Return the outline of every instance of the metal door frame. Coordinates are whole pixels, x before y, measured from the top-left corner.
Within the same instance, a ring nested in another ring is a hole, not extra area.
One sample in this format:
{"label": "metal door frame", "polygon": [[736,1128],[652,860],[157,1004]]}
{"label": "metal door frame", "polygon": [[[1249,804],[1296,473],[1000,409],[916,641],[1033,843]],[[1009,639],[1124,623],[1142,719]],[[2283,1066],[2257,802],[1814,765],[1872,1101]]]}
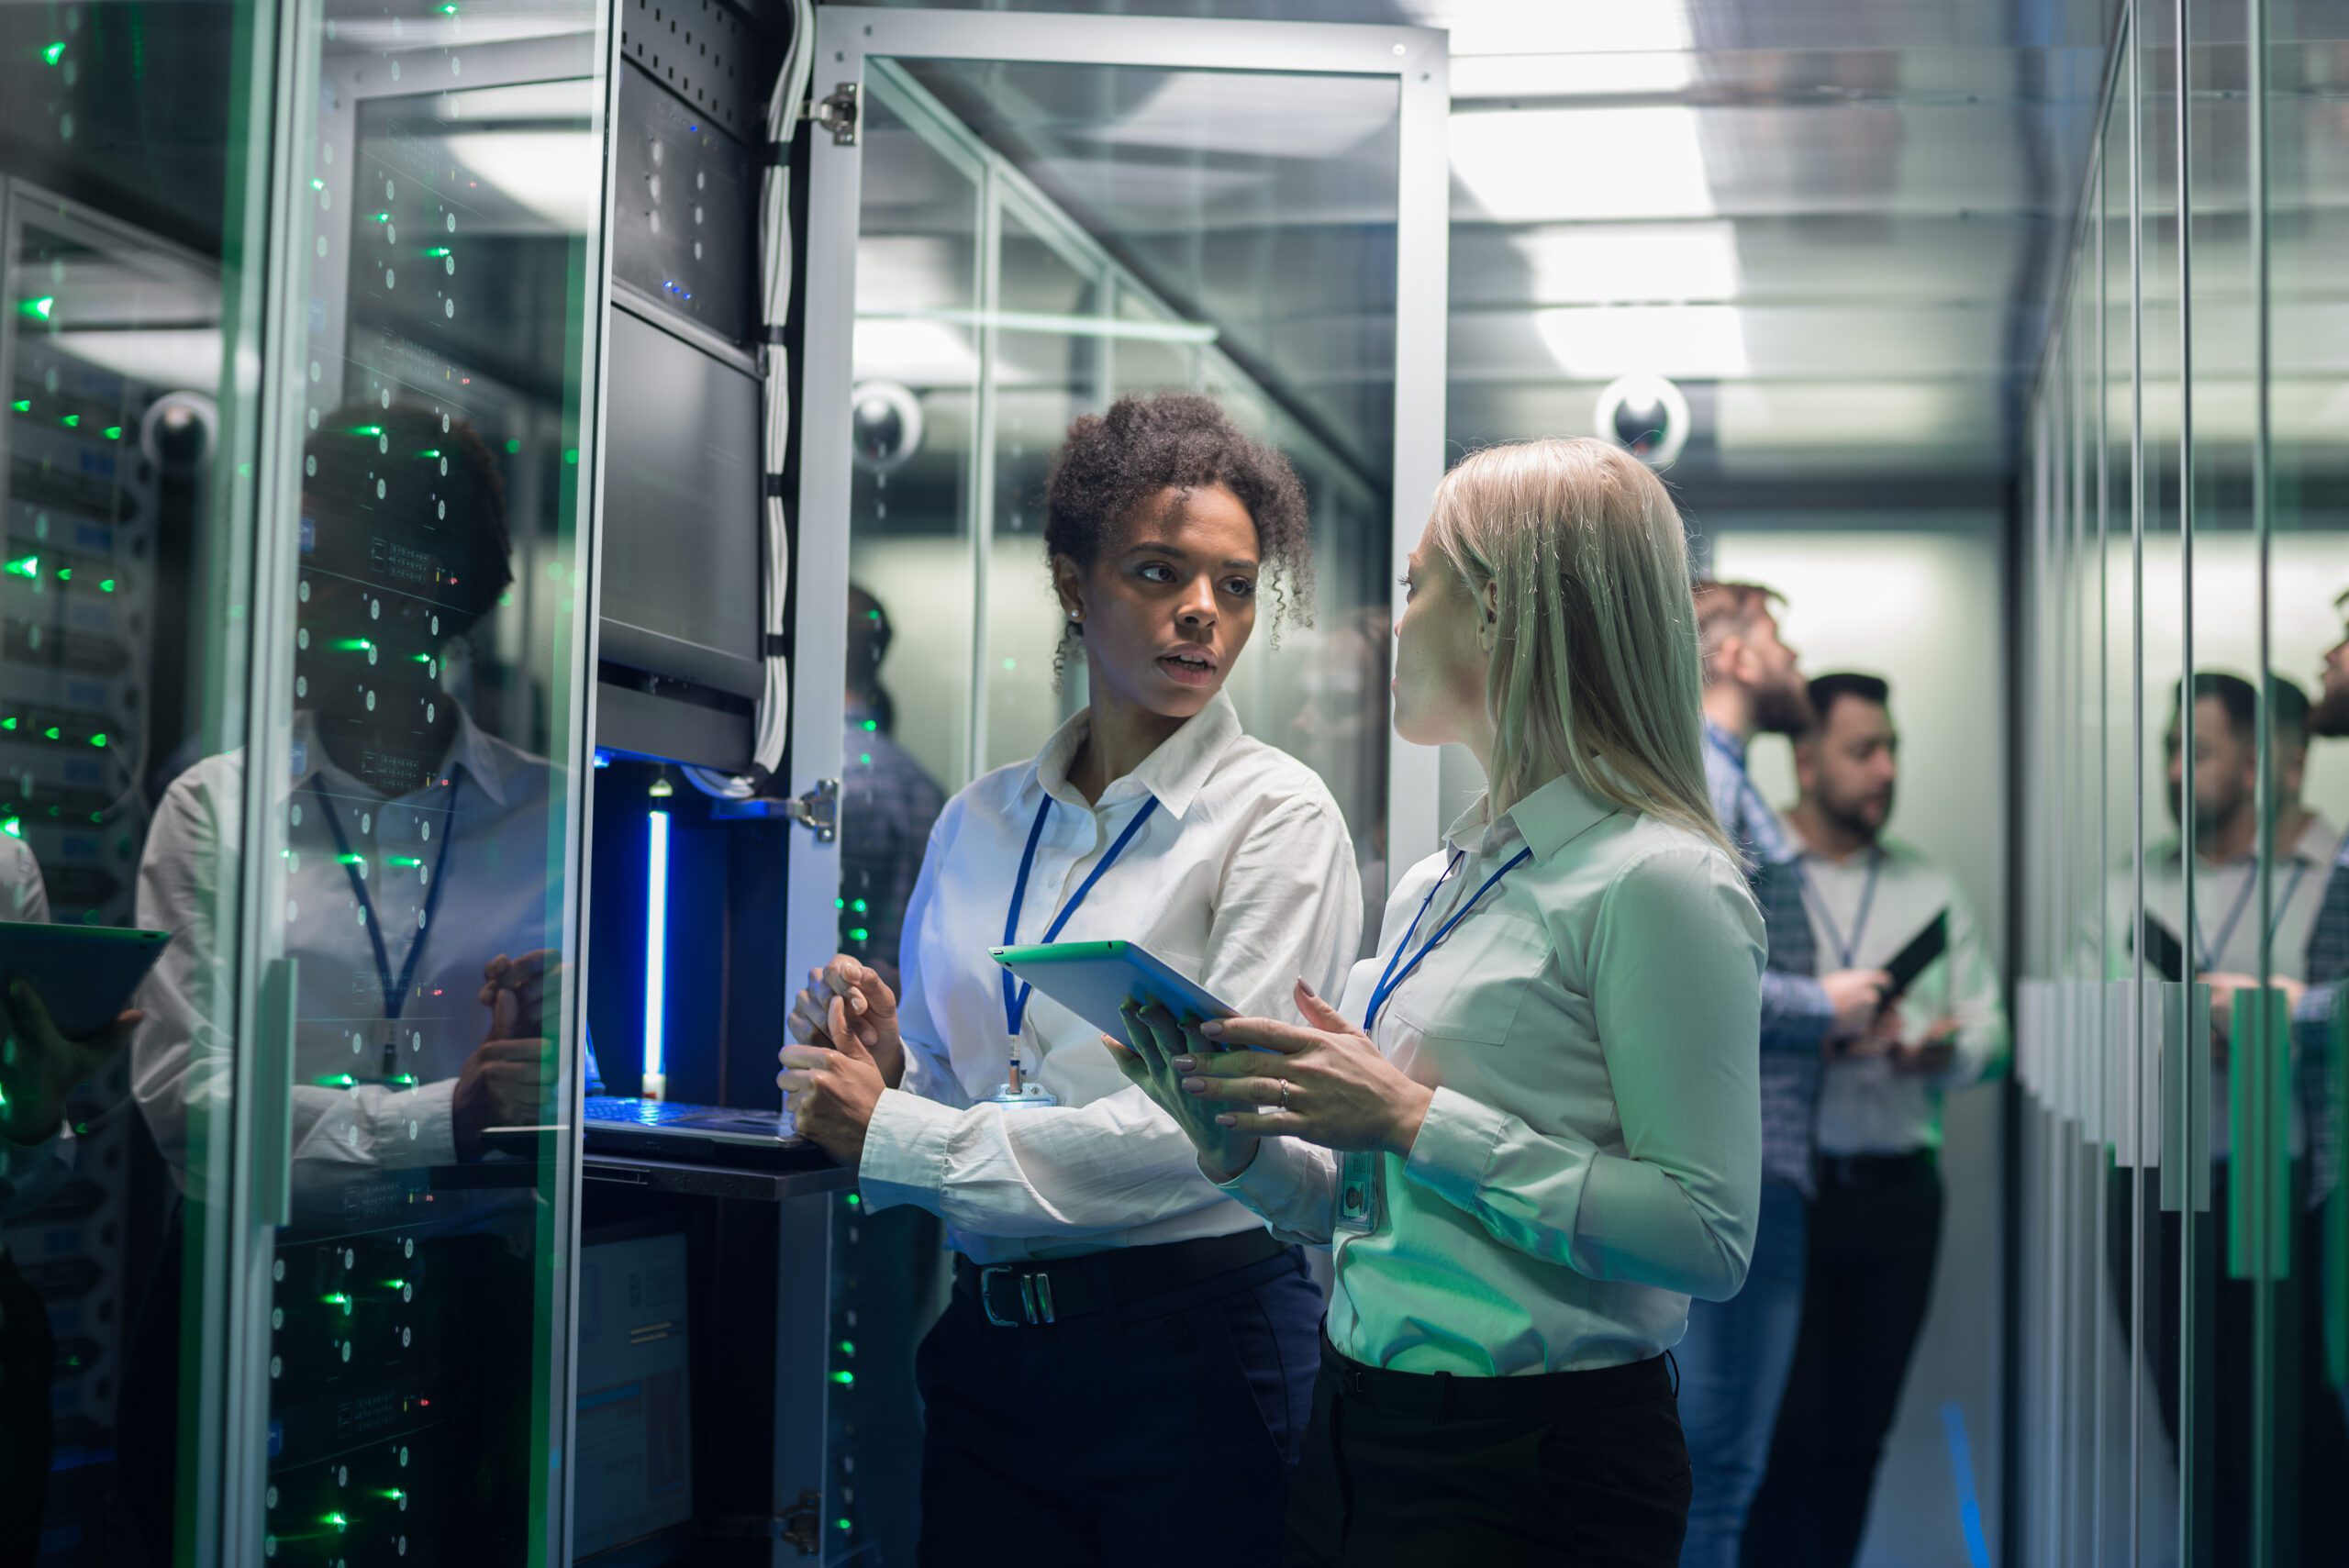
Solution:
{"label": "metal door frame", "polygon": [[[868,59],[947,60],[1393,78],[1398,89],[1397,254],[1391,542],[1397,572],[1417,542],[1443,462],[1448,270],[1448,35],[1438,29],[1368,25],[819,6],[812,95],[819,98],[848,83],[862,92]],[[793,661],[790,793],[805,795],[841,778],[846,602],[849,571],[855,269],[861,215],[862,152],[817,127],[811,137],[800,404],[802,428],[796,562],[797,616]],[[1388,884],[1441,842],[1437,750],[1394,740],[1388,750],[1386,807]],[[786,974],[821,965],[836,948],[837,846],[808,836],[795,840],[787,915]],[[1401,617],[1400,588],[1390,590],[1392,614]]]}

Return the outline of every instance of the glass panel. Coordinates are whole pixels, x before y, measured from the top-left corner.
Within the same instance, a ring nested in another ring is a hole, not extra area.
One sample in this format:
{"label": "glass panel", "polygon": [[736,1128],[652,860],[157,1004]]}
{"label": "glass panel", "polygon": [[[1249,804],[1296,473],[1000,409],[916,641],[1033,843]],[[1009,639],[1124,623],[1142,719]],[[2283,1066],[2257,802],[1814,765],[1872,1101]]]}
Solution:
{"label": "glass panel", "polygon": [[[301,383],[275,475],[299,515],[269,520],[291,613],[282,684],[264,693],[267,746],[264,929],[292,1001],[292,1202],[272,1268],[267,1549],[276,1561],[548,1561],[562,1486],[571,1187],[555,1122],[578,1095],[564,913],[569,897],[584,488],[595,463],[586,435],[604,160],[601,9],[581,2],[421,10],[410,20],[339,4],[292,45],[315,64],[319,87],[295,134],[291,224]],[[196,787],[220,792],[242,780],[245,757],[220,754],[194,764]],[[201,884],[233,838],[189,841],[180,876]]]}
{"label": "glass panel", "polygon": [[[62,965],[14,949],[5,962],[48,1011],[12,995],[0,1027],[0,1561],[90,1566],[217,1557],[228,1362],[243,1237],[228,1202],[242,1109],[235,1084],[243,875],[233,861],[196,882],[171,874],[196,824],[184,773],[195,759],[243,745],[250,661],[251,491],[258,273],[238,276],[227,260],[262,254],[259,173],[266,168],[267,55],[257,7],[228,3],[164,8],[106,3],[25,9],[9,17],[0,67],[0,921],[167,929],[174,938],[135,1000],[149,1015],[137,1033],[113,1022],[123,994],[78,994],[58,977]],[[168,1002],[187,995],[218,999],[200,1041],[167,1024]]]}
{"label": "glass panel", "polygon": [[2265,1200],[2257,1223],[2267,1242],[2254,1278],[2235,1287],[2252,1294],[2256,1483],[2274,1529],[2256,1543],[2275,1564],[2339,1561],[2349,1551],[2349,1198],[2340,1176],[2345,1111],[2338,999],[2349,969],[2349,874],[2333,870],[2349,802],[2349,640],[2343,635],[2342,594],[2349,588],[2349,436],[2336,412],[2349,372],[2337,267],[2349,224],[2349,130],[2339,111],[2349,88],[2340,63],[2349,35],[2349,9],[2310,0],[2271,0],[2266,92],[2268,480],[2266,554],[2267,666],[2312,700],[2304,736],[2293,722],[2291,695],[2279,684],[2269,737],[2274,809],[2265,971],[2288,1004],[2305,984],[2316,999],[2300,1006],[2291,1045],[2262,1039]]}

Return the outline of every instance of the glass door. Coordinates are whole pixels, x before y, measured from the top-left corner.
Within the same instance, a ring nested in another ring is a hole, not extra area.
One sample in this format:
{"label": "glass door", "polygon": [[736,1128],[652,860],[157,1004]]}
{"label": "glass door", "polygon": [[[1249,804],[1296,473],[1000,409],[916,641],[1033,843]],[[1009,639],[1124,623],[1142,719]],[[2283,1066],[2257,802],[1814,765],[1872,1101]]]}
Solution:
{"label": "glass door", "polygon": [[[810,800],[838,791],[838,842],[804,835],[793,846],[786,975],[799,975],[842,951],[894,971],[907,896],[942,801],[983,773],[1028,759],[1085,702],[1084,658],[1065,638],[1042,542],[1044,484],[1071,422],[1129,393],[1203,392],[1297,468],[1310,507],[1316,593],[1275,639],[1266,612],[1228,686],[1245,728],[1314,767],[1343,809],[1362,870],[1370,941],[1392,873],[1433,851],[1439,838],[1435,753],[1389,743],[1386,695],[1399,561],[1416,540],[1442,464],[1446,62],[1442,34],[1411,28],[828,7],[819,11],[813,95],[854,122],[812,134],[789,788]],[[935,1241],[891,1229],[894,1213],[836,1225],[836,1340],[869,1348],[828,1385],[836,1547],[896,1562],[910,1546],[912,1476],[909,1371],[869,1353],[874,1344],[912,1345],[924,1328],[917,1290],[871,1288],[935,1266]]]}
{"label": "glass door", "polygon": [[[189,823],[161,886],[202,885],[238,843],[203,815],[217,798],[248,801],[269,1070],[283,1106],[254,1150],[272,1230],[252,1381],[265,1416],[243,1440],[266,1448],[266,1480],[234,1501],[251,1519],[248,1561],[327,1564],[562,1561],[576,1143],[567,1131],[579,1092],[576,910],[588,554],[606,252],[610,7],[585,0],[394,6],[333,0],[289,12],[295,89],[282,130],[279,336],[266,362],[273,406],[261,461],[262,649],[252,746],[193,761],[177,790]],[[163,1015],[197,1054],[217,1027],[194,996]]]}

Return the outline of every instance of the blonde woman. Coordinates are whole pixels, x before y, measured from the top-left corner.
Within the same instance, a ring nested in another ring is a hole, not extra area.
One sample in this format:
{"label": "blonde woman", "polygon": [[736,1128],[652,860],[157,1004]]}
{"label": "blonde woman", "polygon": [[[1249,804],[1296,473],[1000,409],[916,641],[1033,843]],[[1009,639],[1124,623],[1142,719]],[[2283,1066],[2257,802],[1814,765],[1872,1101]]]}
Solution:
{"label": "blonde woman", "polygon": [[1761,918],[1709,805],[1700,749],[1698,652],[1681,521],[1657,478],[1615,447],[1580,439],[1503,446],[1474,455],[1447,475],[1409,570],[1408,608],[1397,629],[1395,729],[1407,741],[1466,744],[1485,765],[1491,790],[1395,891],[1377,956],[1357,966],[1335,1006],[1298,982],[1302,1025],[1250,1018],[1186,1032],[1159,1010],[1130,1019],[1130,1046],[1105,1040],[1122,1067],[1194,1137],[1203,1173],[1257,1212],[1278,1236],[1333,1247],[1336,1273],[1309,1427],[1286,1518],[1286,1561],[1300,1564],[1675,1563],[1691,1484],[1666,1352],[1683,1333],[1690,1297],[1727,1298],[1741,1287],[1753,1236],[1760,1163],[1756,1037],[1764,948]]}

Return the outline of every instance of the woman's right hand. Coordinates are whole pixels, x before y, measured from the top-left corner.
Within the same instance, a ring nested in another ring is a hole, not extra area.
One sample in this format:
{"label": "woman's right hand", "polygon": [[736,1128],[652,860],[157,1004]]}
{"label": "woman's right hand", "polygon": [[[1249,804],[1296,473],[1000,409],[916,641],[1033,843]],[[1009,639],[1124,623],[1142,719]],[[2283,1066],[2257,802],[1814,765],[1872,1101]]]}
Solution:
{"label": "woman's right hand", "polygon": [[1194,1142],[1203,1175],[1220,1184],[1245,1171],[1256,1157],[1260,1138],[1218,1125],[1216,1118],[1229,1108],[1187,1094],[1171,1062],[1177,1056],[1197,1057],[1216,1051],[1193,1029],[1183,1029],[1164,1007],[1155,1005],[1141,1009],[1130,1002],[1120,1009],[1130,1041],[1125,1045],[1104,1034],[1101,1040],[1129,1081],[1144,1089]]}
{"label": "woman's right hand", "polygon": [[788,1021],[788,1029],[796,1042],[838,1049],[828,1022],[834,997],[841,1000],[848,1028],[874,1059],[887,1084],[894,1088],[902,1079],[904,1057],[896,995],[875,970],[845,954],[837,956],[822,969],[809,972],[808,986],[797,993]]}

